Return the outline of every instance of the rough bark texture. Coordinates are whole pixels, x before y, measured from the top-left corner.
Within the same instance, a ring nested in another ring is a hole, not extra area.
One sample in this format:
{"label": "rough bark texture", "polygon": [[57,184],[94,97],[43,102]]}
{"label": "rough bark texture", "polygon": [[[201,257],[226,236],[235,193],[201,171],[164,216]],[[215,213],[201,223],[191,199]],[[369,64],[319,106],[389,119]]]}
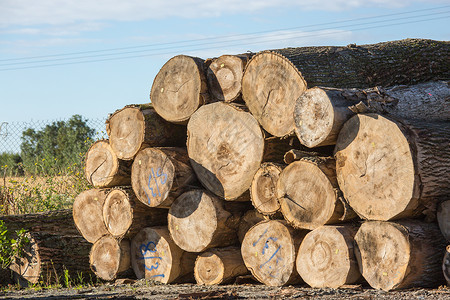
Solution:
{"label": "rough bark texture", "polygon": [[448,200],[443,202],[438,205],[437,215],[437,219],[441,232],[446,239],[446,240],[450,242],[450,200]]}
{"label": "rough bark texture", "polygon": [[109,192],[103,206],[103,221],[110,234],[117,239],[128,238],[132,237],[145,227],[162,225],[167,224],[167,209],[150,208],[139,202],[131,188],[123,188],[121,189],[114,189]]}
{"label": "rough bark texture", "polygon": [[220,102],[205,105],[193,114],[188,124],[188,134],[187,147],[192,166],[200,181],[207,189],[226,200],[235,200],[249,188],[254,175],[262,162],[264,149],[264,140],[262,132],[257,122],[250,114],[234,106]]}
{"label": "rough bark texture", "polygon": [[242,244],[242,242],[248,230],[259,222],[270,219],[266,216],[260,213],[256,210],[249,210],[244,214],[240,220],[238,228],[238,239],[240,244]]}
{"label": "rough bark texture", "polygon": [[185,252],[176,245],[171,238],[167,227],[153,227],[149,228],[145,228],[138,233],[131,241],[131,261],[133,269],[138,279],[144,278],[167,283],[189,281],[193,281],[193,272],[196,255],[192,253]]}
{"label": "rough bark texture", "polygon": [[199,284],[212,285],[232,282],[236,277],[248,274],[249,272],[243,261],[239,247],[228,247],[226,248],[215,248],[203,253],[198,256],[195,263],[194,274],[197,283]]}
{"label": "rough bark texture", "polygon": [[203,190],[193,190],[183,194],[175,200],[169,211],[168,220],[168,226],[171,236],[176,244],[183,250],[191,252],[201,252],[207,249],[217,247],[223,247],[236,244],[238,240],[237,231],[240,219],[244,213],[250,206],[245,203],[228,203],[209,193]]}
{"label": "rough bark texture", "polygon": [[352,225],[341,225],[337,226],[323,226],[316,229],[307,234],[300,245],[296,261],[297,270],[304,281],[312,287],[325,288],[323,287],[336,288],[344,285],[356,283],[361,277],[356,258],[354,254],[354,237],[358,228]]}
{"label": "rough bark texture", "polygon": [[356,245],[355,252],[362,275],[373,288],[381,289],[386,291],[412,287],[436,287],[443,283],[442,264],[444,253],[445,241],[438,228],[438,224],[404,220],[406,221],[392,222],[370,221],[362,224],[355,237]]}
{"label": "rough bark texture", "polygon": [[425,122],[415,120],[397,121],[375,114],[361,114],[353,117],[345,123],[339,136],[335,151],[338,181],[345,198],[358,215],[366,219],[379,220],[390,220],[418,216],[423,212],[431,218],[435,217],[437,200],[447,200],[450,196],[450,172],[450,154],[449,150],[450,132],[450,122],[439,123]]}
{"label": "rough bark texture", "polygon": [[98,188],[111,187],[122,185],[130,185],[131,181],[131,162],[118,159],[111,146],[110,145],[108,140],[99,140],[92,145],[86,154],[85,163],[85,176],[89,183]]}
{"label": "rough bark texture", "polygon": [[108,190],[104,189],[91,189],[81,192],[75,199],[73,205],[73,219],[77,229],[88,242],[95,243],[99,238],[108,233],[108,230],[103,220],[103,205],[107,196]]}
{"label": "rough bark texture", "polygon": [[307,231],[295,231],[287,225],[285,221],[267,220],[254,225],[246,234],[241,246],[241,253],[246,266],[257,280],[269,286],[281,286],[287,284],[296,283],[301,281],[300,277],[294,267],[298,248]]}
{"label": "rough bark texture", "polygon": [[294,123],[293,114],[295,102],[298,98],[306,89],[306,83],[298,69],[287,59],[278,53],[266,51],[257,54],[249,61],[245,70],[242,81],[242,94],[245,102],[250,111],[264,129],[274,136],[281,137],[291,134],[294,128]]}
{"label": "rough bark texture", "polygon": [[339,133],[345,121],[358,112],[374,112],[391,115],[402,118],[441,121],[450,121],[450,89],[447,81],[437,81],[408,86],[396,86],[383,88],[379,87],[364,89],[321,88],[317,87],[309,89],[297,99],[294,112],[295,132],[301,143],[308,147],[315,147],[335,144]]}
{"label": "rough bark texture", "polygon": [[119,159],[126,160],[132,160],[138,152],[140,150],[147,147],[164,146],[184,146],[186,138],[186,130],[185,126],[181,126],[169,123],[159,116],[151,104],[147,105],[128,105],[112,114],[106,122],[106,128],[109,138],[110,144]]}
{"label": "rough bark texture", "polygon": [[298,161],[292,163],[285,168],[281,173],[278,180],[276,190],[276,194],[281,206],[281,211],[285,219],[295,228],[313,229],[326,224],[334,224],[349,220],[356,216],[343,198],[336,179],[335,160],[330,157],[306,157]]}
{"label": "rough bark texture", "polygon": [[272,163],[263,163],[256,173],[253,179],[250,189],[251,200],[253,205],[259,213],[266,215],[272,215],[276,213],[280,208],[280,204],[277,197],[276,192],[276,185],[280,174],[285,166],[283,165]]}
{"label": "rough bark texture", "polygon": [[450,286],[450,245],[446,247],[446,249],[443,261],[442,268],[444,276],[447,282],[447,286]]}
{"label": "rough bark texture", "polygon": [[292,149],[285,153],[284,158],[284,163],[286,164],[290,164],[295,161],[297,161],[301,159],[306,157],[319,156],[330,156],[328,155],[323,155],[322,153],[310,151],[299,150],[295,149]]}
{"label": "rough bark texture", "polygon": [[161,117],[170,122],[185,124],[193,113],[202,105],[208,103],[209,97],[207,83],[205,73],[204,61],[199,58],[182,55],[178,55],[166,62],[156,76],[151,87],[150,99],[154,106],[156,111]]}
{"label": "rough bark texture", "polygon": [[130,269],[130,241],[126,239],[120,241],[109,235],[105,235],[92,245],[92,248],[89,257],[89,261],[93,272],[100,278],[107,281],[111,281],[115,279],[123,273]]}
{"label": "rough bark texture", "polygon": [[423,39],[403,39],[405,40],[392,41],[366,45],[353,45],[333,47],[332,46],[310,47],[290,48],[271,50],[282,55],[288,59],[298,68],[308,84],[308,87],[319,86],[354,88],[364,88],[377,86],[408,85],[434,80],[448,80],[450,76],[450,63],[448,59],[450,55],[450,41],[438,41]]}
{"label": "rough bark texture", "polygon": [[252,54],[248,53],[249,54],[233,55],[223,55],[217,58],[212,59],[206,71],[207,83],[212,100],[231,102],[239,99],[241,95],[241,85],[244,69],[249,59],[251,58]]}
{"label": "rough bark texture", "polygon": [[195,174],[191,166],[186,150],[182,148],[147,148],[140,151],[133,162],[132,169],[132,186],[135,193],[139,200],[144,204],[150,207],[159,207],[168,208],[176,198],[185,192],[199,185]]}

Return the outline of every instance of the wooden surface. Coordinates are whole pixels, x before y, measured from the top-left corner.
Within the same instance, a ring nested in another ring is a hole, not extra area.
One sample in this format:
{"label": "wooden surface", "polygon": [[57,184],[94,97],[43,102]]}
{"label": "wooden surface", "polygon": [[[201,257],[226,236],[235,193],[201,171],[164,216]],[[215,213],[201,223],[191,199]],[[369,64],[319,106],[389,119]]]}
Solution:
{"label": "wooden surface", "polygon": [[439,204],[437,212],[437,219],[441,232],[446,239],[446,240],[450,242],[450,199]]}
{"label": "wooden surface", "polygon": [[283,165],[272,163],[263,163],[256,173],[253,179],[250,189],[251,200],[253,205],[257,211],[265,215],[271,215],[276,213],[280,208],[280,204],[277,197],[276,192],[276,185],[280,174],[284,167]]}

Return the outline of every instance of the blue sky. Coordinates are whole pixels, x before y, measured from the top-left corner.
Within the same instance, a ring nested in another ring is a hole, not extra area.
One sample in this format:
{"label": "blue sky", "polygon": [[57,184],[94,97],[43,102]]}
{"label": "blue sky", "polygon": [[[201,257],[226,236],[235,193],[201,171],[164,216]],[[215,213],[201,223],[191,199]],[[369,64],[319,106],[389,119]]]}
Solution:
{"label": "blue sky", "polygon": [[87,118],[105,118],[107,114],[128,104],[149,102],[149,94],[152,82],[159,69],[169,58],[178,54],[186,54],[205,58],[260,50],[301,46],[363,44],[407,38],[426,38],[440,40],[450,40],[450,0],[436,0],[334,0],[312,1],[263,0],[259,1],[215,0],[204,1],[194,0],[185,1],[175,0],[95,0],[0,0],[0,122],[16,122],[67,118],[74,114],[79,114]]}

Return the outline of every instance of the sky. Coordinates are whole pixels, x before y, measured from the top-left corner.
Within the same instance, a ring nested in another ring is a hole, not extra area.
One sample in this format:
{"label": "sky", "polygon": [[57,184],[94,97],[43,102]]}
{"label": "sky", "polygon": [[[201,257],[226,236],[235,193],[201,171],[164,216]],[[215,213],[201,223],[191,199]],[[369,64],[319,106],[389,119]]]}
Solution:
{"label": "sky", "polygon": [[234,54],[289,47],[330,45],[367,44],[407,38],[424,38],[438,40],[450,40],[450,0],[291,0],[249,0],[245,1],[231,0],[126,0],[0,0],[0,122],[26,122],[36,120],[50,120],[65,119],[77,113],[88,119],[100,119],[128,104],[150,102],[149,95],[154,77],[167,60],[176,55],[183,54],[204,58],[217,57],[223,54]]}

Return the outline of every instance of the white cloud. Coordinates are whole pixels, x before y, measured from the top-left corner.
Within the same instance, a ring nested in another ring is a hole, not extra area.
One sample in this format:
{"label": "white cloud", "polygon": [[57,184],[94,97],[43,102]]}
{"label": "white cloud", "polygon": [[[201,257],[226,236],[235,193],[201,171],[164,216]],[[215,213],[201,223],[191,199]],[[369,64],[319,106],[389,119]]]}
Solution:
{"label": "white cloud", "polygon": [[406,6],[414,2],[422,2],[426,3],[433,2],[448,2],[444,0],[323,0],[319,1],[303,0],[248,0],[244,2],[239,0],[108,0],[2,0],[0,4],[0,26],[6,26],[17,25],[26,26],[48,24],[68,24],[81,21],[102,21],[113,20],[124,21],[167,18],[165,17],[179,17],[190,18],[216,16],[228,13],[247,13],[269,8],[297,8],[305,10],[343,10],[361,7],[399,7]]}

